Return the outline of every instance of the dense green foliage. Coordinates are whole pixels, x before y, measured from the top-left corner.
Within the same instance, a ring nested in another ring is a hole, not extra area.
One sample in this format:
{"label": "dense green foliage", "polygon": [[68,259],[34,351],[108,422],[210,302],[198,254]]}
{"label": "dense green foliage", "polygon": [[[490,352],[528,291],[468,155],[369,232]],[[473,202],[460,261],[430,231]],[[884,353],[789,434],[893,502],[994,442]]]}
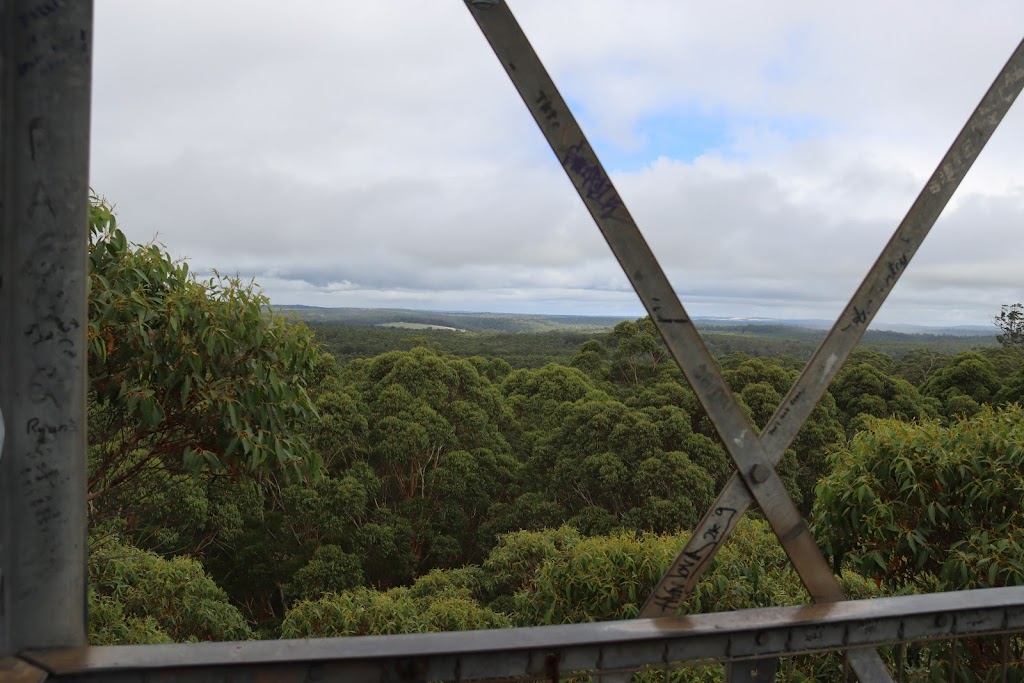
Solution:
{"label": "dense green foliage", "polygon": [[[93,642],[106,643],[398,633],[574,622],[632,617],[733,469],[716,433],[648,319],[621,322],[608,331],[547,332],[529,335],[346,327],[318,328],[316,335],[326,346],[346,349],[339,360],[321,349],[310,328],[272,313],[255,285],[228,278],[199,279],[155,245],[129,244],[106,205],[96,202],[90,248],[90,599]],[[891,338],[901,345],[898,355],[875,348],[856,350],[781,461],[779,472],[854,596],[1021,583],[1024,411],[1011,403],[1024,398],[1024,349],[991,347],[953,354]],[[756,512],[743,521],[683,610],[695,612],[804,602],[806,597],[774,537]],[[718,359],[728,384],[755,425],[764,426],[798,375],[803,353],[788,340],[774,345],[729,329]],[[805,674],[827,678],[835,672],[833,659],[808,661]]]}
{"label": "dense green foliage", "polygon": [[89,599],[92,639],[95,644],[116,644],[126,642],[147,643],[245,639],[252,637],[252,632],[239,610],[229,602],[227,594],[207,575],[199,561],[185,557],[166,559],[152,552],[141,550],[109,538],[91,543],[89,567],[90,590]]}
{"label": "dense green foliage", "polygon": [[219,276],[199,282],[184,263],[174,261],[156,245],[132,245],[118,228],[110,207],[98,202],[92,206],[89,259],[90,288],[88,340],[90,384],[90,500],[100,499],[147,478],[185,472],[263,473],[271,470],[301,475],[315,473],[320,465],[297,427],[314,418],[315,412],[303,386],[316,352],[308,330],[263,312],[267,301],[252,285]]}
{"label": "dense green foliage", "polygon": [[[926,420],[914,424],[890,418],[873,420],[846,445],[831,455],[832,472],[820,482],[815,505],[815,530],[826,551],[864,575],[871,576],[888,592],[932,592],[1024,584],[1024,514],[1020,505],[1024,492],[1024,408],[1013,405],[1000,410],[983,405],[973,416],[952,421]],[[996,674],[1003,655],[995,638],[968,641],[969,656],[956,680],[970,680],[986,671]],[[952,680],[949,670],[927,666],[933,680]]]}
{"label": "dense green foliage", "polygon": [[515,368],[540,367],[551,362],[566,364],[584,342],[603,334],[594,332],[556,331],[530,333],[460,332],[373,327],[369,328],[329,326],[322,323],[312,322],[310,326],[319,342],[342,364],[396,350],[407,350],[421,346],[464,358],[476,356],[501,358]]}
{"label": "dense green foliage", "polygon": [[873,421],[846,446],[832,454],[833,471],[820,482],[815,508],[819,537],[830,552],[843,554],[857,570],[897,589],[945,590],[1024,584],[1024,511],[1020,505],[1024,492],[1024,410],[1015,405],[998,412],[986,406],[971,418],[946,424],[932,419],[914,424],[891,419]]}
{"label": "dense green foliage", "polygon": [[[568,364],[588,339],[602,341],[615,324],[610,322],[605,329],[581,326],[527,332],[517,328],[510,332],[478,331],[471,325],[466,333],[432,329],[406,329],[381,326],[359,326],[337,323],[316,317],[302,317],[312,329],[323,347],[342,364],[394,350],[424,346],[464,358],[473,356],[500,357],[515,368],[537,368],[549,363]],[[778,358],[786,356],[803,361],[808,360],[824,336],[824,331],[791,326],[750,325],[746,326],[726,326],[711,324],[697,324],[707,345],[717,357],[736,353],[756,357]],[[947,356],[977,348],[997,347],[996,336],[959,336],[932,334],[914,334],[868,330],[860,347],[895,358],[925,352],[940,356]],[[466,325],[464,321],[431,314],[420,318],[440,324],[448,322]],[[403,313],[403,320],[411,317]]]}

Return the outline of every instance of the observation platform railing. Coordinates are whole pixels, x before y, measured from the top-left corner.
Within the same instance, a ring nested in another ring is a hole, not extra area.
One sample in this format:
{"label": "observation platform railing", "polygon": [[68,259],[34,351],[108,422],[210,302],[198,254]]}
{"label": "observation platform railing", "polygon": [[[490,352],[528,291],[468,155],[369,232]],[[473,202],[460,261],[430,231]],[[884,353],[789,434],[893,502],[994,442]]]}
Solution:
{"label": "observation platform railing", "polygon": [[[344,681],[350,683],[413,683],[421,681],[558,680],[581,677],[596,680],[625,680],[633,671],[649,681],[687,679],[682,673],[704,665],[703,674],[732,682],[804,680],[809,667],[828,680],[848,676],[842,657],[836,657],[828,674],[814,660],[829,652],[885,646],[895,680],[969,680],[1014,681],[1024,679],[1024,587],[1010,587],[789,607],[777,607],[687,616],[524,628],[364,637],[29,650],[0,664],[0,679],[6,683],[34,681],[123,682],[160,681],[170,683]],[[989,659],[982,663],[970,657],[978,638],[987,638]],[[919,657],[907,656],[907,644],[939,644]]]}

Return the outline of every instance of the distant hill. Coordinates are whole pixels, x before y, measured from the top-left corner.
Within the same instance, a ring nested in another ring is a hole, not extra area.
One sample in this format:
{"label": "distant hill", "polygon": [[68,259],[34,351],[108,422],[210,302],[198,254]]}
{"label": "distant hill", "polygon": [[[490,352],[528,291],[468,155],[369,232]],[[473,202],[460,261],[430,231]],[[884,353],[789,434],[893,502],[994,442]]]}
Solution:
{"label": "distant hill", "polygon": [[[272,306],[278,312],[293,315],[306,322],[338,326],[370,327],[381,326],[416,328],[452,328],[465,331],[527,333],[559,331],[591,332],[606,331],[628,318],[617,316],[558,315],[414,310],[391,308],[326,308],[306,306]],[[833,321],[821,319],[789,319],[698,317],[693,320],[701,330],[730,332],[743,330],[752,334],[819,337],[832,326]],[[917,337],[923,342],[925,337],[977,337],[983,346],[988,338],[995,342],[996,327],[975,325],[949,327],[883,323],[872,327],[868,333],[869,337],[879,335],[894,339],[890,334]]]}
{"label": "distant hill", "polygon": [[359,327],[388,326],[450,328],[475,332],[496,332],[529,333],[556,331],[596,332],[609,330],[625,318],[619,317],[605,317],[527,314],[458,312],[381,308],[325,308],[302,306],[272,306],[278,312],[294,315],[306,322],[325,325]]}
{"label": "distant hill", "polygon": [[[565,316],[534,314],[475,313],[398,309],[324,308],[297,306],[276,306],[277,311],[297,318],[310,325],[325,348],[343,364],[358,358],[367,358],[392,350],[428,345],[462,357],[478,356],[502,358],[514,367],[540,367],[549,362],[567,363],[587,339],[602,339],[623,317]],[[808,360],[827,333],[828,321],[702,318],[695,321],[710,351],[717,357],[734,352],[754,356],[787,356]],[[994,331],[981,328],[986,334],[972,334],[977,328],[946,328],[900,326],[916,333],[869,329],[857,347],[885,353],[897,358],[916,349],[926,348],[943,354],[953,354],[972,349],[997,346]]]}
{"label": "distant hill", "polygon": [[[873,331],[894,332],[915,335],[929,335],[967,337],[994,337],[997,331],[994,325],[929,326],[898,323],[873,323],[869,329]],[[698,325],[714,327],[749,326],[757,325],[794,327],[821,330],[829,330],[835,321],[820,319],[781,319],[704,317],[695,319]]]}

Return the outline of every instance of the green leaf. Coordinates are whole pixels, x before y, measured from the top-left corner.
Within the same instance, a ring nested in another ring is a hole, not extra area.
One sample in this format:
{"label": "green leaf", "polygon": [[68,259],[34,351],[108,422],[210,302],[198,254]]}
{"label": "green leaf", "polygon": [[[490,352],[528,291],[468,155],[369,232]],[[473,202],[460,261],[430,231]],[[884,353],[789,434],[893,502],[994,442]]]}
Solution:
{"label": "green leaf", "polygon": [[186,374],[183,379],[180,393],[180,397],[182,408],[187,405],[190,392],[191,392],[192,384],[191,375]]}

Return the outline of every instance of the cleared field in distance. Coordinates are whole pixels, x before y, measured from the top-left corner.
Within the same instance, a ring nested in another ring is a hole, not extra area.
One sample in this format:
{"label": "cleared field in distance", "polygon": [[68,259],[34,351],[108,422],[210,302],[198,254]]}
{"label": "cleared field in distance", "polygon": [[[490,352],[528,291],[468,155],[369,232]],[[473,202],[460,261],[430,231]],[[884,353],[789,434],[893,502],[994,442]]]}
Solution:
{"label": "cleared field in distance", "polygon": [[[344,364],[356,358],[368,358],[388,351],[426,345],[460,357],[478,356],[503,358],[514,367],[539,367],[551,362],[567,364],[587,339],[602,339],[622,318],[604,317],[414,311],[395,309],[328,309],[284,306],[280,311],[303,320],[313,328],[326,350]],[[741,321],[695,320],[712,354],[719,356],[734,352],[763,357],[789,356],[806,361],[824,338],[825,328],[802,325],[818,321]],[[938,328],[921,328],[918,334],[869,329],[857,348],[882,352],[898,358],[911,351],[923,348],[946,354],[955,354],[967,350],[997,346],[994,327],[991,334],[978,334],[976,330],[951,330],[942,334]]]}
{"label": "cleared field in distance", "polygon": [[388,323],[381,323],[376,326],[383,327],[403,329],[422,330],[435,330],[459,332],[468,332],[464,329],[448,326],[420,323],[404,322],[392,322]]}

